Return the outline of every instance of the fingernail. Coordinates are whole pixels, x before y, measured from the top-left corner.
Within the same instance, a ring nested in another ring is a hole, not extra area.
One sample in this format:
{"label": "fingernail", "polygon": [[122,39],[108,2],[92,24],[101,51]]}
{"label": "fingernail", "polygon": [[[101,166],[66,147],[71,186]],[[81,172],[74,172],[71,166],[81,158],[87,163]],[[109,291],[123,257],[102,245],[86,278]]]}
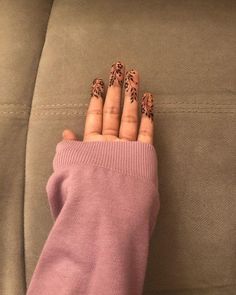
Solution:
{"label": "fingernail", "polygon": [[134,100],[137,101],[138,97],[138,72],[133,69],[131,70],[126,72],[125,78],[125,82],[124,86],[125,90],[129,95],[130,93],[130,100],[132,104]]}
{"label": "fingernail", "polygon": [[71,132],[69,129],[65,129],[62,134],[63,138],[64,137],[69,133],[71,133]]}
{"label": "fingernail", "polygon": [[114,86],[118,86],[122,87],[123,86],[124,76],[124,64],[119,61],[118,61],[112,65],[111,68],[109,80],[109,87]]}
{"label": "fingernail", "polygon": [[154,112],[154,102],[153,97],[151,93],[147,92],[146,94],[145,92],[142,98],[141,107],[141,113],[145,115],[151,119],[153,121],[154,114],[153,110]]}
{"label": "fingernail", "polygon": [[98,97],[104,98],[104,89],[105,91],[104,86],[105,86],[103,80],[98,78],[95,78],[92,83],[91,90],[91,97],[96,96],[94,97],[100,98]]}

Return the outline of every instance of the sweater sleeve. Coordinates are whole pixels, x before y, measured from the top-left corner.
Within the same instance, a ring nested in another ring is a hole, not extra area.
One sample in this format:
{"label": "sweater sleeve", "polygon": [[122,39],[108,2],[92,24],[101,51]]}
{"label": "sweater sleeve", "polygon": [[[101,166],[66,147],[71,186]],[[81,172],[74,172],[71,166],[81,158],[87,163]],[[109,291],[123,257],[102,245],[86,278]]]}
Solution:
{"label": "sweater sleeve", "polygon": [[160,207],[157,171],[157,155],[154,145],[137,141],[93,141],[89,142],[66,140],[61,140],[56,147],[56,151],[53,161],[53,172],[47,181],[46,190],[50,209],[54,222],[43,248],[32,277],[26,295],[115,295],[142,295],[150,241]]}

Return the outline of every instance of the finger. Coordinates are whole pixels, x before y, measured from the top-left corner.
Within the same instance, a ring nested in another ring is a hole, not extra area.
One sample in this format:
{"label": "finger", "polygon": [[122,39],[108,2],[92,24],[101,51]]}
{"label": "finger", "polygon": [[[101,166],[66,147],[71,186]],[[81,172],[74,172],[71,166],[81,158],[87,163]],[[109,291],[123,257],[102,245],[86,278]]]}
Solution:
{"label": "finger", "polygon": [[90,101],[88,109],[86,115],[85,125],[84,132],[84,139],[90,135],[93,134],[101,134],[102,130],[102,114],[103,110],[104,90],[104,85],[105,87],[103,80],[98,78],[95,78],[92,83],[90,95]]}
{"label": "finger", "polygon": [[105,135],[109,135],[118,136],[119,130],[120,119],[121,101],[122,88],[124,79],[124,71],[125,67],[122,63],[118,61],[112,65],[109,78],[109,83],[108,87],[105,101],[103,109],[103,127],[102,134]]}
{"label": "finger", "polygon": [[132,69],[131,71],[127,71],[125,77],[124,83],[125,93],[124,103],[121,121],[119,133],[119,138],[129,140],[137,140],[138,120],[138,93],[139,79],[138,72]]}
{"label": "finger", "polygon": [[141,142],[153,144],[154,123],[154,119],[153,121],[154,115],[153,111],[154,107],[154,102],[152,94],[148,92],[149,93],[144,93],[141,103],[141,114],[142,112],[141,120],[138,137],[138,141],[143,141]]}
{"label": "finger", "polygon": [[65,129],[62,134],[62,138],[66,140],[78,140],[78,139],[75,133],[72,131],[68,129]]}

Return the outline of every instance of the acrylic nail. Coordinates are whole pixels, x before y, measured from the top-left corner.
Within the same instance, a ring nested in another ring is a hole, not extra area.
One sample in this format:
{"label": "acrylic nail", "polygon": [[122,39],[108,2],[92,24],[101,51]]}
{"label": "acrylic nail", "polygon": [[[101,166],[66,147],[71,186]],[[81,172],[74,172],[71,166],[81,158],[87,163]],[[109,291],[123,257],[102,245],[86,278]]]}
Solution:
{"label": "acrylic nail", "polygon": [[100,98],[98,97],[104,98],[104,92],[105,88],[104,87],[105,85],[102,79],[96,78],[95,78],[92,83],[91,90],[91,97],[96,96],[94,97]]}
{"label": "acrylic nail", "polygon": [[136,71],[132,69],[132,70],[126,72],[125,79],[124,87],[126,92],[130,94],[130,100],[132,104],[134,100],[137,101],[138,97],[138,86],[137,73]]}
{"label": "acrylic nail", "polygon": [[146,94],[145,92],[142,98],[141,107],[141,113],[145,115],[151,119],[153,122],[154,114],[154,102],[153,97],[151,93],[147,92]]}
{"label": "acrylic nail", "polygon": [[109,83],[109,87],[114,86],[118,86],[122,87],[123,86],[124,76],[124,65],[119,61],[113,64],[112,63],[110,74]]}

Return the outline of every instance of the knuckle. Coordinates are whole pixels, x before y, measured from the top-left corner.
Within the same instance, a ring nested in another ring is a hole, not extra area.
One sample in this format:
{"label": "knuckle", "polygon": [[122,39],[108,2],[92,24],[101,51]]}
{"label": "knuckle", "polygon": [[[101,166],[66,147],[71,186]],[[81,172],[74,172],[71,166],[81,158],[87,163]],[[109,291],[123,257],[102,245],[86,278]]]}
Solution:
{"label": "knuckle", "polygon": [[103,111],[104,114],[119,114],[120,110],[119,108],[115,106],[110,106],[112,107],[105,107]]}
{"label": "knuckle", "polygon": [[102,110],[100,109],[90,109],[88,110],[87,110],[86,114],[89,115],[93,114],[94,115],[102,115]]}
{"label": "knuckle", "polygon": [[137,116],[133,115],[123,115],[121,119],[121,122],[132,123],[137,123],[138,119],[137,121]]}
{"label": "knuckle", "polygon": [[140,135],[147,137],[151,137],[150,131],[146,129],[141,129],[139,132]]}
{"label": "knuckle", "polygon": [[116,136],[117,134],[117,129],[113,128],[109,127],[111,128],[103,128],[102,133],[102,135],[112,135]]}
{"label": "knuckle", "polygon": [[132,137],[124,136],[119,136],[119,138],[125,141],[131,141],[134,139]]}

